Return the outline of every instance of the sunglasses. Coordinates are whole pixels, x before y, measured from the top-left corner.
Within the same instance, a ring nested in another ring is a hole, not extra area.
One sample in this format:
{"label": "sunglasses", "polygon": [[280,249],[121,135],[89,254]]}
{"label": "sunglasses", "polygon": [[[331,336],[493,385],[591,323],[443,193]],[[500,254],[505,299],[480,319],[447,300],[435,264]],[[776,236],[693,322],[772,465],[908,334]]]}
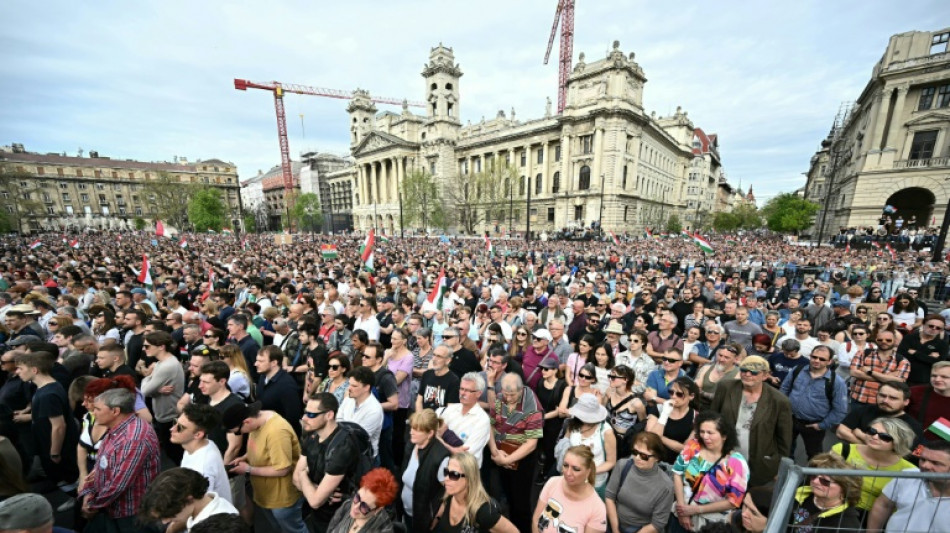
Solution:
{"label": "sunglasses", "polygon": [[813,356],[812,355],[811,360],[819,362],[826,362],[830,361],[830,358],[824,358]]}
{"label": "sunglasses", "polygon": [[202,338],[213,338],[217,337],[215,335],[207,334],[202,336],[204,337]]}
{"label": "sunglasses", "polygon": [[882,432],[877,430],[872,427],[870,427],[865,430],[866,434],[870,436],[876,436],[882,441],[888,443],[894,443],[894,437],[888,433]]}
{"label": "sunglasses", "polygon": [[612,374],[609,374],[608,377],[611,380],[620,379],[624,379],[623,376],[616,375]]}
{"label": "sunglasses", "polygon": [[761,371],[742,368],[740,368],[740,373],[747,373],[753,376],[757,376],[763,372]]}
{"label": "sunglasses", "polygon": [[328,369],[333,370],[337,370],[341,368],[341,365],[337,364],[336,365],[332,364],[330,364],[329,366],[328,364]]}
{"label": "sunglasses", "polygon": [[646,461],[651,459],[655,456],[652,454],[641,452],[635,449],[631,452],[633,456],[642,460]]}
{"label": "sunglasses", "polygon": [[443,335],[442,339],[452,339],[457,337],[454,335]]}
{"label": "sunglasses", "polygon": [[518,332],[516,336],[523,337],[527,336],[527,333],[523,332]]}
{"label": "sunglasses", "polygon": [[679,358],[668,358],[664,357],[663,359],[662,357],[663,362],[672,363],[680,362],[682,360]]}
{"label": "sunglasses", "polygon": [[330,412],[326,410],[322,411],[314,412],[304,411],[303,416],[309,419],[314,419],[325,413]]}
{"label": "sunglasses", "polygon": [[671,396],[673,397],[680,398],[684,398],[686,397],[686,393],[682,391],[670,391]]}
{"label": "sunglasses", "polygon": [[814,479],[819,485],[826,488],[830,487],[833,482],[831,478],[823,476],[815,476]]}
{"label": "sunglasses", "polygon": [[353,495],[353,502],[357,507],[360,513],[364,515],[371,513],[371,512],[376,509],[370,508],[369,504],[362,500],[358,492]]}
{"label": "sunglasses", "polygon": [[706,331],[705,333],[708,335],[720,335],[720,332],[718,331]]}
{"label": "sunglasses", "polygon": [[594,379],[592,375],[586,374],[580,373],[582,374],[578,374],[578,377],[582,379],[589,380],[590,380]]}
{"label": "sunglasses", "polygon": [[175,426],[174,426],[177,432],[182,432],[188,429],[186,427],[179,423],[176,423]]}
{"label": "sunglasses", "polygon": [[452,470],[446,467],[447,468],[443,468],[443,476],[453,481],[458,481],[466,476],[463,472]]}

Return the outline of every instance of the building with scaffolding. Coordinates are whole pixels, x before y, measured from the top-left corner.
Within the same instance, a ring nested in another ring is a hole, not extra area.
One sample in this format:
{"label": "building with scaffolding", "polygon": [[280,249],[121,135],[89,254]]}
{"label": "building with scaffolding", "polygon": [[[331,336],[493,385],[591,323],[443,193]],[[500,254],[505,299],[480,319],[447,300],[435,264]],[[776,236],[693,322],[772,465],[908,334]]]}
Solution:
{"label": "building with scaffolding", "polygon": [[804,197],[817,202],[822,206],[815,223],[815,235],[837,234],[842,228],[873,227],[879,231],[939,225],[945,213],[950,192],[950,45],[950,27],[933,32],[915,31],[892,36],[882,57],[873,69],[871,78],[856,101],[841,106],[829,134],[811,160]]}

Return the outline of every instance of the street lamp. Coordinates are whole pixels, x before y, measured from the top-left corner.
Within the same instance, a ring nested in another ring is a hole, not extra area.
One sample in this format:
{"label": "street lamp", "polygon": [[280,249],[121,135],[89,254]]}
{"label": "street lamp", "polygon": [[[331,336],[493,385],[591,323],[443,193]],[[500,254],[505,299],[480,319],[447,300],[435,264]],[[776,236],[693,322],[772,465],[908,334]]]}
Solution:
{"label": "street lamp", "polygon": [[307,204],[309,205],[305,206],[305,211],[308,217],[310,232],[313,233],[313,207],[311,204]]}
{"label": "street lamp", "polygon": [[605,186],[605,174],[601,174],[601,182],[600,205],[598,223],[598,228],[602,235],[603,232],[602,227],[602,221],[604,208]]}

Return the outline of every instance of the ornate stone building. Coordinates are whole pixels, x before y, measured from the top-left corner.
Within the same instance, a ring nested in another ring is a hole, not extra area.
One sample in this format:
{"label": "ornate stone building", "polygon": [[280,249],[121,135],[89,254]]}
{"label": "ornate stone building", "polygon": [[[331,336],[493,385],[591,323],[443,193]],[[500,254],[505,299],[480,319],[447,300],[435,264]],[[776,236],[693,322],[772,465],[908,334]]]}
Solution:
{"label": "ornate stone building", "polygon": [[0,207],[15,218],[14,224],[21,232],[60,231],[67,229],[132,229],[134,218],[155,219],[154,203],[143,190],[144,183],[158,178],[160,173],[167,173],[173,181],[191,184],[203,184],[220,189],[225,203],[228,207],[231,227],[240,227],[241,209],[237,169],[233,163],[212,159],[190,163],[184,158],[178,158],[173,162],[148,162],[103,157],[93,150],[86,157],[27,152],[21,144],[0,148],[0,165],[5,176],[16,176],[15,180],[5,179],[0,190]]}
{"label": "ornate stone building", "polygon": [[[566,108],[561,116],[551,114],[550,103],[544,117],[522,121],[500,110],[495,118],[464,126],[460,119],[462,71],[451,48],[440,45],[433,48],[421,74],[425,81],[426,115],[414,115],[405,104],[401,113],[378,113],[367,92],[359,92],[349,103],[351,152],[356,166],[330,175],[329,182],[353,180],[353,218],[357,229],[377,228],[391,235],[399,230],[399,193],[401,181],[412,171],[427,171],[435,177],[451,210],[456,209],[447,193],[465,177],[500,165],[513,169],[514,183],[506,182],[504,208],[486,206],[494,211],[480,218],[477,231],[494,230],[507,226],[521,232],[525,227],[524,213],[530,218],[532,232],[548,232],[567,227],[602,225],[615,233],[638,232],[644,227],[661,226],[674,213],[690,228],[702,214],[716,209],[722,170],[716,140],[702,133],[679,108],[673,116],[660,118],[643,110],[643,90],[647,79],[632,55],[623,54],[617,42],[605,58],[588,63],[582,52],[569,80]],[[477,195],[489,196],[483,191],[465,191]]]}
{"label": "ornate stone building", "polygon": [[892,206],[905,222],[913,216],[918,226],[940,224],[950,197],[950,54],[950,27],[933,32],[915,31],[894,35],[890,39],[883,56],[873,68],[871,78],[856,102],[843,108],[829,134],[811,160],[804,197],[822,204],[822,210],[817,217],[815,233],[836,234],[841,227],[878,226],[886,206]]}

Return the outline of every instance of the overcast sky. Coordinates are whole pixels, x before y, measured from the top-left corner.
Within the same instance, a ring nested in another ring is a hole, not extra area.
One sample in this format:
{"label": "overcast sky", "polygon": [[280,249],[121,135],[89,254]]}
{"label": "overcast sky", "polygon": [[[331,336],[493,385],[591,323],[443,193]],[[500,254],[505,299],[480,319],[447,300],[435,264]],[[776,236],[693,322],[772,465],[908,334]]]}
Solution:
{"label": "overcast sky", "polygon": [[[338,89],[368,88],[373,95],[421,100],[425,94],[420,73],[431,48],[441,42],[453,49],[463,71],[460,107],[463,123],[515,108],[520,119],[541,117],[546,97],[557,100],[557,44],[547,67],[542,62],[557,2],[553,0],[422,0],[325,2],[245,1],[217,2],[171,1],[97,2],[4,0],[0,5],[0,61],[0,144],[23,143],[29,151],[76,153],[79,148],[112,157],[170,161],[175,155],[196,159],[218,158],[236,163],[242,179],[280,163],[272,97],[267,91],[235,91],[232,78],[288,82]],[[684,2],[576,0],[574,62],[582,51],[589,61],[603,57],[616,39],[625,53],[634,52],[648,79],[644,92],[644,109],[666,116],[682,105],[696,125],[719,136],[723,165],[732,184],[753,185],[759,200],[802,186],[809,159],[827,132],[841,103],[858,97],[892,34],[915,30],[930,31],[950,25],[950,1],[756,1]],[[314,150],[344,154],[349,150],[345,100],[292,95],[286,98],[291,154]]]}

